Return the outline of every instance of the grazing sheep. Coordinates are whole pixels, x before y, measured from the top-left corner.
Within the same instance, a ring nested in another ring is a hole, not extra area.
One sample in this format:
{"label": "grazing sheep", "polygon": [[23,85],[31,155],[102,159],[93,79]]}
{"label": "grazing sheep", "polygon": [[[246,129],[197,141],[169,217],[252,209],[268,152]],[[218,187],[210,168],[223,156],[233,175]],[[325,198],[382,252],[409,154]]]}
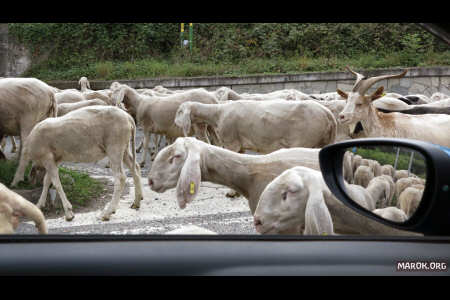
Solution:
{"label": "grazing sheep", "polygon": [[382,175],[381,165],[380,165],[378,161],[371,159],[362,159],[361,164],[361,165],[368,166],[369,166],[373,173],[375,177],[378,176]]}
{"label": "grazing sheep", "polygon": [[403,178],[405,178],[409,177],[408,171],[406,170],[395,170],[394,176],[393,178],[396,183],[399,179]]}
{"label": "grazing sheep", "polygon": [[355,154],[353,157],[352,161],[353,169],[353,174],[355,173],[357,168],[361,165],[363,158],[359,155]]}
{"label": "grazing sheep", "polygon": [[194,138],[176,138],[175,142],[161,150],[155,158],[148,176],[149,186],[155,192],[162,193],[168,189],[177,187],[177,199],[180,208],[184,208],[196,197],[201,181],[208,181],[226,186],[236,191],[247,198],[252,214],[256,208],[260,195],[264,188],[269,182],[286,169],[296,166],[304,166],[319,170],[318,154],[321,149],[299,148],[282,149],[265,155],[257,155],[241,154],[216,146],[208,144]]}
{"label": "grazing sheep", "polygon": [[285,89],[263,94],[255,94],[243,93],[239,95],[242,98],[238,100],[244,100],[263,101],[279,99],[290,100],[313,100],[315,99],[311,97],[307,94],[306,94],[294,89]]}
{"label": "grazing sheep", "polygon": [[336,233],[341,234],[396,235],[418,235],[418,234],[395,229],[368,218],[348,207],[340,201],[330,192],[319,171],[297,166],[283,172],[268,183],[261,194],[259,202],[254,214],[254,223],[258,232],[265,234],[315,234],[319,235]]}
{"label": "grazing sheep", "polygon": [[394,167],[391,165],[387,164],[382,166],[381,167],[381,174],[390,176],[393,180],[394,179],[395,171]]}
{"label": "grazing sheep", "polygon": [[414,214],[418,207],[422,198],[423,194],[423,189],[418,187],[414,187],[410,186],[405,189],[400,195],[398,199],[398,202],[397,207],[404,211],[408,218],[409,218]]}
{"label": "grazing sheep", "polygon": [[[318,103],[324,106],[329,109],[332,113],[336,120],[338,119],[339,115],[347,103],[343,100],[329,100],[327,101],[315,101]],[[340,123],[337,123],[337,127],[336,140],[335,142],[341,142],[339,141],[349,140],[353,138],[359,138],[364,136],[354,135],[353,137],[350,133],[350,130],[348,126]]]}
{"label": "grazing sheep", "polygon": [[400,100],[396,98],[393,98],[384,96],[380,98],[373,101],[372,103],[377,109],[382,110],[395,110],[399,111],[406,110],[411,108],[411,106]]}
{"label": "grazing sheep", "polygon": [[95,99],[91,100],[86,100],[74,103],[65,103],[58,105],[58,117],[62,116],[74,110],[89,106],[100,105],[108,105],[107,103],[102,100],[98,99]]}
{"label": "grazing sheep", "polygon": [[391,204],[393,197],[395,193],[395,184],[390,176],[386,175],[382,175],[373,178],[369,183],[366,189],[371,195],[374,202],[373,205],[374,208],[370,210],[377,208],[383,208]]}
{"label": "grazing sheep", "polygon": [[231,100],[241,100],[244,98],[231,89],[227,87],[222,87],[213,92],[218,100],[220,101]]}
{"label": "grazing sheep", "polygon": [[[20,136],[21,144],[20,142],[19,154],[21,157],[22,149],[22,143],[29,134],[33,127],[39,122],[49,117],[56,117],[57,113],[57,102],[56,104],[54,89],[45,83],[35,78],[5,78],[0,80],[0,140],[5,136]],[[4,156],[0,150],[0,157]]]}
{"label": "grazing sheep", "polygon": [[450,115],[450,106],[446,107],[435,107],[427,106],[423,105],[422,107],[419,106],[404,110],[380,110],[381,112],[386,113],[392,113],[396,112],[404,114],[416,115],[433,114],[445,114]]}
{"label": "grazing sheep", "polygon": [[86,100],[84,96],[81,92],[76,90],[71,89],[69,90],[64,90],[55,94],[55,98],[58,105],[60,104],[67,103],[74,103]]}
{"label": "grazing sheep", "polygon": [[358,122],[362,125],[364,133],[367,137],[382,137],[403,138],[416,139],[441,145],[446,147],[450,147],[450,116],[445,114],[421,115],[409,115],[401,113],[391,113],[387,114],[380,112],[373,106],[372,101],[381,97],[383,92],[383,87],[379,87],[372,95],[365,95],[371,86],[382,80],[392,78],[401,78],[406,74],[406,70],[400,74],[379,76],[375,77],[367,78],[360,74],[355,72],[348,68],[349,71],[356,75],[357,79],[353,88],[348,94],[338,89],[338,93],[347,100],[346,106],[339,116],[339,122],[349,125],[352,133],[354,131]]}
{"label": "grazing sheep", "polygon": [[[95,91],[90,89],[90,84],[87,78],[85,77],[81,77],[79,81],[80,88],[82,96],[83,96],[84,100],[89,100],[100,99],[107,103],[109,105],[110,105],[114,106],[115,104],[112,98],[111,97],[112,91],[111,89],[101,90],[97,90]],[[112,86],[116,86],[117,82],[113,82]]]}
{"label": "grazing sheep", "polygon": [[346,151],[344,155],[343,162],[343,174],[344,178],[347,182],[348,183],[353,183],[353,169],[352,171],[353,165],[353,158],[354,154],[350,151]]}
{"label": "grazing sheep", "polygon": [[329,93],[311,94],[309,96],[314,99],[317,100],[331,101],[336,100],[345,100],[336,92],[329,92]]}
{"label": "grazing sheep", "polygon": [[[107,221],[117,208],[120,196],[124,189],[126,177],[123,168],[123,162],[127,166],[132,174],[135,186],[135,200],[131,208],[138,209],[143,195],[139,167],[136,163],[135,154],[135,124],[131,116],[119,108],[108,106],[92,106],[75,110],[61,117],[47,119],[37,124],[24,142],[24,151],[19,163],[18,169],[11,186],[17,185],[24,177],[25,167],[31,159],[34,165],[44,167],[46,171],[43,190],[37,206],[44,207],[50,183],[54,185],[61,199],[65,213],[65,217],[68,222],[74,218],[72,207],[63,190],[58,173],[58,165],[64,161],[73,162],[95,162],[105,157],[109,158],[114,178],[114,191],[111,204],[102,212],[101,219]],[[132,150],[130,154],[130,138]]]}
{"label": "grazing sheep", "polygon": [[409,100],[413,104],[421,105],[422,104],[427,104],[433,101],[427,96],[422,94],[416,94],[414,95],[407,95],[400,98],[403,98]]}
{"label": "grazing sheep", "polygon": [[90,87],[90,84],[87,78],[87,77],[82,76],[84,77],[81,77],[78,83],[79,83],[81,92],[87,92],[92,91]]}
{"label": "grazing sheep", "polygon": [[47,234],[48,232],[44,216],[40,210],[35,205],[18,194],[12,191],[2,184],[0,182],[0,234],[13,234],[18,226],[20,217],[26,217],[33,220],[40,234]]}
{"label": "grazing sheep", "polygon": [[367,189],[362,186],[355,184],[346,184],[345,183],[346,191],[349,197],[359,205],[364,208],[368,210],[372,210],[375,209],[375,202],[370,193]]}
{"label": "grazing sheep", "polygon": [[425,185],[425,181],[423,179],[412,177],[403,177],[405,178],[401,178],[395,182],[395,195],[397,200],[398,200],[401,193],[408,187],[415,184]]}
{"label": "grazing sheep", "polygon": [[183,129],[185,136],[191,129],[191,124],[206,123],[215,129],[223,147],[236,152],[242,152],[246,150],[250,150],[262,153],[269,153],[279,149],[297,147],[319,148],[334,142],[336,137],[336,121],[329,110],[313,101],[309,100],[294,102],[280,100],[276,101],[260,101],[239,100],[221,104],[206,104],[195,102],[186,102],[180,105],[176,113],[175,124]]}
{"label": "grazing sheep", "polygon": [[[178,108],[182,103],[189,101],[197,101],[203,103],[218,103],[217,99],[208,92],[203,89],[197,89],[160,98],[158,97],[148,97],[140,95],[133,89],[126,85],[119,85],[113,92],[113,97],[117,103],[123,102],[127,111],[135,119],[137,124],[142,126],[144,131],[144,151],[141,166],[144,166],[151,133],[165,135],[169,142],[177,137],[183,136],[183,131],[174,124],[175,115]],[[199,126],[193,126],[193,133],[201,139],[209,142],[206,130],[208,130],[204,124],[199,124]]]}
{"label": "grazing sheep", "polygon": [[373,213],[378,215],[383,218],[391,221],[401,223],[405,222],[408,218],[404,211],[396,207],[390,206],[388,207],[376,209],[372,211]]}
{"label": "grazing sheep", "polygon": [[369,166],[361,165],[356,169],[356,170],[354,174],[354,184],[359,185],[365,188],[367,188],[368,185],[370,181],[374,178],[374,174],[372,170]]}

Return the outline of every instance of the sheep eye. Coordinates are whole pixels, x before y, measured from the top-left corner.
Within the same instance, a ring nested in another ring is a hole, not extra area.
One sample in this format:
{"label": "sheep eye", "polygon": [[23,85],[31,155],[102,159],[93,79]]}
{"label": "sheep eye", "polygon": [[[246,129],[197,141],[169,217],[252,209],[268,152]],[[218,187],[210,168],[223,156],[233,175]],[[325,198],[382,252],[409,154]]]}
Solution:
{"label": "sheep eye", "polygon": [[287,192],[283,192],[285,193],[282,193],[282,199],[285,200],[286,200],[287,196]]}

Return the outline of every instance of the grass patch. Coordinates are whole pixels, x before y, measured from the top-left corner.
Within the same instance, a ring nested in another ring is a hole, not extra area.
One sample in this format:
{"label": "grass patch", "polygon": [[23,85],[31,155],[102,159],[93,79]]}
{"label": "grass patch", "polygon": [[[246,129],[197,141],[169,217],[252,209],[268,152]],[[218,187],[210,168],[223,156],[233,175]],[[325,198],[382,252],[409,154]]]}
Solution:
{"label": "grass patch", "polygon": [[[86,173],[73,170],[62,167],[59,167],[59,175],[63,189],[69,201],[74,207],[81,206],[85,206],[92,199],[99,197],[104,190],[105,186],[101,181],[92,178]],[[18,166],[18,160],[6,160],[0,161],[0,182],[10,188],[15,173]],[[28,175],[31,168],[31,163],[27,168],[25,174],[26,175],[24,181],[19,183],[17,189],[32,189],[40,187],[39,185],[32,185],[29,181]]]}
{"label": "grass patch", "polygon": [[388,53],[367,53],[350,56],[336,56],[324,57],[309,55],[299,55],[286,58],[250,58],[232,61],[207,59],[194,56],[157,58],[159,57],[129,61],[99,61],[93,64],[74,64],[70,67],[61,67],[48,61],[32,67],[24,76],[38,78],[42,80],[70,80],[77,81],[81,76],[85,76],[92,80],[125,80],[159,77],[225,76],[237,76],[271,74],[289,74],[309,72],[323,72],[344,71],[345,66],[349,65],[356,69],[372,69],[401,67],[450,66],[450,51],[417,53],[409,51]]}

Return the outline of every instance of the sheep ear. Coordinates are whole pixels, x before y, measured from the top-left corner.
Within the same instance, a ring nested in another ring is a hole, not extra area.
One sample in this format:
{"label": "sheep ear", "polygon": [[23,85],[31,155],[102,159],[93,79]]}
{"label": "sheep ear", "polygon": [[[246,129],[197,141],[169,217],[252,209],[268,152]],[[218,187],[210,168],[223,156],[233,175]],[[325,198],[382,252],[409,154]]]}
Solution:
{"label": "sheep ear", "polygon": [[383,95],[384,87],[382,86],[378,88],[370,97],[371,101],[373,101],[377,99],[382,97]]}
{"label": "sheep ear", "polygon": [[348,97],[348,94],[343,91],[339,89],[336,90],[339,95],[345,99],[349,98]]}
{"label": "sheep ear", "polygon": [[87,86],[90,90],[91,89],[89,81],[87,81]]}
{"label": "sheep ear", "polygon": [[118,106],[122,103],[125,93],[125,89],[121,88],[118,93],[117,98],[115,100],[115,105]]}
{"label": "sheep ear", "polygon": [[309,195],[306,206],[305,213],[305,226],[304,235],[330,235],[334,234],[333,225],[332,219],[328,209],[325,202],[322,189],[319,187],[309,186]]}
{"label": "sheep ear", "polygon": [[185,162],[180,174],[176,189],[177,199],[179,206],[181,209],[185,208],[187,203],[189,203],[196,197],[201,181],[200,157],[199,153],[193,151],[189,151]]}
{"label": "sheep ear", "polygon": [[183,114],[181,118],[182,122],[182,127],[184,136],[188,138],[191,127],[190,108],[186,107],[183,110]]}

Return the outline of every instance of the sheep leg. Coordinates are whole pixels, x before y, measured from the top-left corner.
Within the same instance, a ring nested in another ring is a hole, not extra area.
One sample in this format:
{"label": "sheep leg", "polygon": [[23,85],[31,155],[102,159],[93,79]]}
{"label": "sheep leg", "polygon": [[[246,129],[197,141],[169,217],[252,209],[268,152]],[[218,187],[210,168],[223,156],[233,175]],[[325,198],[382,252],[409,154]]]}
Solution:
{"label": "sheep leg", "polygon": [[17,150],[17,148],[14,136],[10,136],[11,142],[12,144],[12,148],[11,153],[15,153]]}
{"label": "sheep leg", "polygon": [[142,140],[140,146],[136,149],[136,153],[139,153],[141,151],[144,144],[144,140],[143,142]]}
{"label": "sheep leg", "polygon": [[161,135],[158,134],[157,136],[155,133],[155,148],[153,152],[152,151],[150,157],[152,162],[160,150],[161,149],[160,145],[162,140]]}
{"label": "sheep leg", "polygon": [[144,146],[142,160],[140,163],[140,166],[143,167],[145,166],[146,156],[147,156],[148,148],[151,136],[151,133],[147,131],[144,135],[144,140],[143,142]]}
{"label": "sheep leg", "polygon": [[47,199],[48,191],[49,188],[51,183],[50,177],[48,172],[46,172],[43,183],[43,189],[41,195],[37,204],[37,207],[41,209],[44,207]]}
{"label": "sheep leg", "polygon": [[[122,164],[123,162],[124,151],[108,151],[106,152],[116,153],[108,156],[110,158],[111,166],[114,178],[114,189],[113,193],[112,200],[107,206],[101,214],[99,218],[103,221],[109,221],[111,214],[115,212],[118,206],[120,198],[125,186],[126,181],[126,177],[124,173]],[[117,153],[121,153],[118,157]]]}
{"label": "sheep leg", "polygon": [[0,160],[6,160],[6,158],[3,152],[2,153],[2,149],[4,149],[5,145],[5,140],[2,134],[0,134],[0,142],[1,140],[0,149]]}
{"label": "sheep leg", "polygon": [[0,150],[5,150],[6,144],[6,137],[1,137],[0,140],[1,141],[0,144]]}
{"label": "sheep leg", "polygon": [[[60,180],[58,172],[57,164],[55,162],[51,161],[47,161],[44,165],[47,171],[47,173],[50,177],[53,185],[56,189],[61,199],[65,214],[65,218],[67,222],[73,220],[74,216],[71,203],[69,202],[63,189]],[[44,180],[45,182],[45,177]]]}
{"label": "sheep leg", "polygon": [[134,202],[131,207],[132,208],[138,210],[140,207],[140,201],[143,200],[143,191],[141,182],[141,178],[140,176],[141,170],[138,164],[134,162],[131,154],[129,150],[125,152],[125,153],[123,161],[128,168],[132,174],[135,187],[135,198]]}

